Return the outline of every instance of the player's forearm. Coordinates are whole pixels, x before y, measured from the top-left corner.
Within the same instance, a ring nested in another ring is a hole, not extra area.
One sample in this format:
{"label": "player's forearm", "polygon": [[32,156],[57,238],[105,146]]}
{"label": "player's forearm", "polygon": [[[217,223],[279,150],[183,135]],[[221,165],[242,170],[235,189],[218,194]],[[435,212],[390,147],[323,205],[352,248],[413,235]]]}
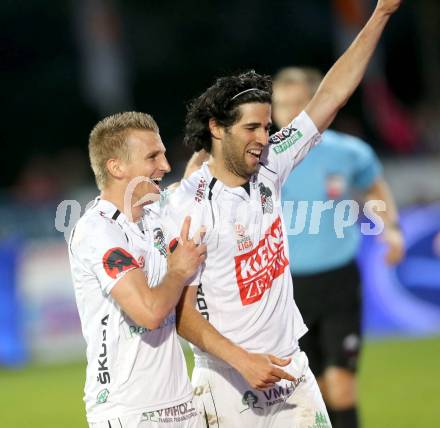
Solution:
{"label": "player's forearm", "polygon": [[158,286],[150,289],[151,293],[146,303],[148,307],[148,312],[151,323],[157,328],[168,315],[176,306],[181,296],[186,281],[183,277],[173,272],[167,272],[162,279]]}
{"label": "player's forearm", "polygon": [[[366,199],[370,201],[380,200],[384,203],[384,210],[374,210],[374,214],[383,220],[384,228],[381,238],[387,247],[385,258],[386,262],[391,265],[395,265],[401,261],[405,254],[405,244],[404,237],[400,229],[398,213],[394,199],[387,183],[381,179],[376,181],[366,194]],[[372,207],[376,206],[373,202]]]}
{"label": "player's forearm", "polygon": [[203,351],[208,353],[223,361],[232,367],[237,368],[239,360],[243,360],[247,352],[219,333],[195,308],[184,304],[177,307],[177,330],[179,335],[196,346]]}
{"label": "player's forearm", "polygon": [[365,73],[368,64],[372,56],[387,22],[391,14],[378,6],[367,23],[348,49],[337,61],[325,76],[317,92],[309,104],[305,109],[314,122],[318,129],[322,132],[330,125],[338,111],[345,105],[349,98],[357,87]]}
{"label": "player's forearm", "polygon": [[399,219],[397,207],[393,196],[391,192],[387,183],[383,179],[379,179],[372,185],[365,195],[365,202],[377,200],[383,201],[385,206],[385,210],[376,212],[376,213],[383,221],[386,227],[394,227],[398,226]]}

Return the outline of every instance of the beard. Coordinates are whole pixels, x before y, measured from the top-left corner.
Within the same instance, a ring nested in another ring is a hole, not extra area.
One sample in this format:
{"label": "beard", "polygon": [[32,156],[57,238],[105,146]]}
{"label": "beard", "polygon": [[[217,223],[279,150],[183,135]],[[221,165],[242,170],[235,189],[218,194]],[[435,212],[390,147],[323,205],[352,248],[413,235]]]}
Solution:
{"label": "beard", "polygon": [[240,144],[229,134],[226,135],[222,143],[222,154],[224,161],[225,166],[227,170],[235,175],[246,179],[247,180],[256,172],[258,165],[255,167],[248,165],[245,161],[245,155],[239,147]]}

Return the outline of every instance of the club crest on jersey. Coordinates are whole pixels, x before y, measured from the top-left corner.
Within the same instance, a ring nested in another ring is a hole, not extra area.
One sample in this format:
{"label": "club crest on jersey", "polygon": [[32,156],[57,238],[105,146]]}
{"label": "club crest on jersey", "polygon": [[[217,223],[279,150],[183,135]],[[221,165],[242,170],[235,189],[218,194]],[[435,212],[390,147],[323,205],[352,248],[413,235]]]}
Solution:
{"label": "club crest on jersey", "polygon": [[261,300],[265,292],[272,287],[273,281],[284,273],[286,267],[289,263],[284,251],[284,241],[281,220],[279,216],[277,218],[264,234],[263,238],[259,242],[250,252],[235,256],[235,265],[236,279],[239,290],[240,297],[243,305],[248,305]]}
{"label": "club crest on jersey", "polygon": [[234,225],[235,235],[236,235],[237,247],[238,251],[240,252],[251,249],[253,245],[249,235],[247,235],[245,227],[242,225],[237,223]]}
{"label": "club crest on jersey", "polygon": [[103,261],[103,266],[106,272],[110,277],[114,279],[118,277],[118,275],[125,271],[129,270],[133,268],[139,268],[139,265],[132,255],[122,248],[121,247],[117,247],[109,250],[104,254]]}
{"label": "club crest on jersey", "polygon": [[272,191],[262,183],[259,183],[259,189],[261,202],[263,213],[264,214],[270,213],[269,214],[273,213],[273,206]]}
{"label": "club crest on jersey", "polygon": [[166,257],[166,245],[164,236],[163,232],[161,228],[155,228],[154,230],[153,228],[153,233],[154,247],[159,251],[162,256]]}

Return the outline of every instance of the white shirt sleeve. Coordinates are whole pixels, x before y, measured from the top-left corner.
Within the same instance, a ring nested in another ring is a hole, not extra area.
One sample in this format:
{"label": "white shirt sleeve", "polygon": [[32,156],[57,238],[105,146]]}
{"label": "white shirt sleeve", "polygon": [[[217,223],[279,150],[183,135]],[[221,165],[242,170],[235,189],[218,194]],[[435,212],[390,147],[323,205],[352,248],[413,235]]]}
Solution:
{"label": "white shirt sleeve", "polygon": [[300,163],[302,159],[306,156],[310,149],[320,142],[321,135],[310,117],[303,111],[287,126],[269,137],[269,149],[266,155],[266,159],[262,159],[264,165],[269,169],[278,174],[281,186],[284,183],[294,167]]}
{"label": "white shirt sleeve", "polygon": [[97,277],[99,284],[104,294],[108,295],[119,280],[124,277],[126,273],[134,269],[139,268],[139,264],[130,252],[125,234],[117,224],[106,218],[103,218],[84,227],[78,227],[72,239],[72,254],[78,260],[93,274]]}

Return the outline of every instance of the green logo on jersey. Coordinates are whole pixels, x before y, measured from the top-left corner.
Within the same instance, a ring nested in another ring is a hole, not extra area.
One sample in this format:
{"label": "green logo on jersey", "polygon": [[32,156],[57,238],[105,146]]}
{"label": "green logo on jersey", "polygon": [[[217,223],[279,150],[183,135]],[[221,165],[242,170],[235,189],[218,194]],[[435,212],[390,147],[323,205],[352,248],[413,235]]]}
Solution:
{"label": "green logo on jersey", "polygon": [[102,404],[106,402],[109,395],[109,391],[108,389],[104,389],[99,392],[97,396],[97,404]]}
{"label": "green logo on jersey", "polygon": [[311,426],[308,427],[310,428],[330,428],[330,425],[327,419],[325,414],[320,412],[316,412],[315,415],[315,423]]}
{"label": "green logo on jersey", "polygon": [[303,135],[300,130],[297,130],[285,140],[280,143],[276,145],[274,145],[274,150],[276,154],[279,154],[285,151],[293,145],[300,139],[304,136]]}

